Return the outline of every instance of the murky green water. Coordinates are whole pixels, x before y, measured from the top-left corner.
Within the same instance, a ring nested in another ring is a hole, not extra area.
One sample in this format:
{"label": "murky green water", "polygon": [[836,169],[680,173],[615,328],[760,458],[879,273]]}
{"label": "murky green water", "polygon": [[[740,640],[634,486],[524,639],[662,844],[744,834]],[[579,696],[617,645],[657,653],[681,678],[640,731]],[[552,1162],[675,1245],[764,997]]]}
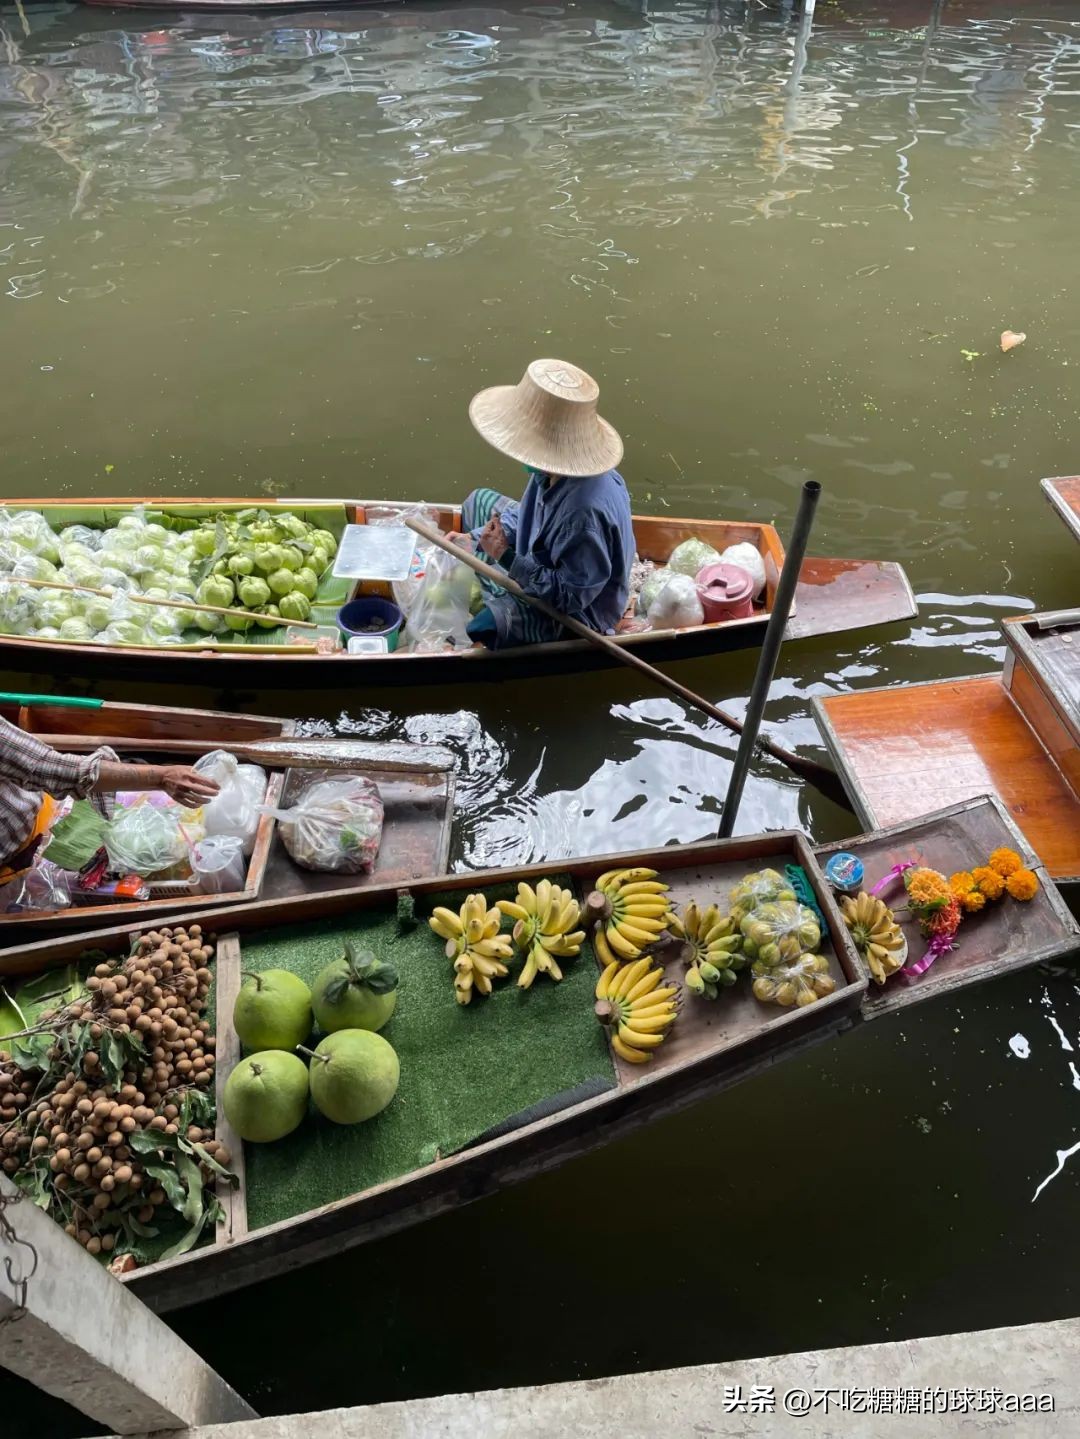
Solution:
{"label": "murky green water", "polygon": [[[600,377],[605,411],[627,437],[626,477],[643,512],[773,519],[786,530],[803,479],[824,483],[814,551],[902,559],[922,602],[917,622],[787,651],[768,719],[788,745],[816,745],[807,697],[838,688],[983,671],[999,663],[1001,615],[1077,603],[1077,549],[1038,494],[1038,477],[1077,469],[1080,330],[1073,301],[1080,206],[1080,26],[1072,3],[820,4],[811,35],[780,4],[586,3],[563,6],[434,6],[217,17],[46,7],[0,5],[0,492],[11,495],[207,493],[448,497],[519,477],[474,437],[464,417],[468,396],[545,351],[577,360]],[[267,1412],[583,1375],[1059,1316],[1076,1311],[1076,1160],[1034,1197],[1080,1134],[1080,992],[1072,978],[1029,974],[861,1032],[528,1186],[324,1266],[181,1316],[180,1328]],[[456,862],[467,866],[713,833],[732,751],[726,734],[619,674],[453,693],[228,696],[370,732],[439,737],[461,753],[463,821]],[[767,768],[749,785],[739,829],[798,824],[820,836],[844,833],[851,819]],[[651,1303],[628,1304],[611,1277],[642,1231],[670,1235]],[[750,684],[747,656],[681,667],[679,678],[737,709]],[[79,1432],[75,1422],[35,1409],[34,1434]],[[1002,356],[1002,329],[1027,331],[1026,346]],[[211,703],[195,691],[153,697]]]}

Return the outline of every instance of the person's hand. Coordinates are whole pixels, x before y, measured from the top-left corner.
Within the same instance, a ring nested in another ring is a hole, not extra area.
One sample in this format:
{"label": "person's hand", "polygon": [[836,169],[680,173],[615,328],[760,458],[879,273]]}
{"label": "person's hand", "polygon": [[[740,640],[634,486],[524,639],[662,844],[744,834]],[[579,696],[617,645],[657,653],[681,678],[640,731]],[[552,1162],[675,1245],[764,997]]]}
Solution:
{"label": "person's hand", "polygon": [[474,549],[474,541],[472,535],[466,531],[461,532],[451,532],[448,537],[451,543],[462,548],[469,549]]}
{"label": "person's hand", "polygon": [[197,808],[212,799],[219,793],[220,787],[217,782],[191,767],[176,765],[163,767],[159,779],[160,788],[179,804],[187,808]]}
{"label": "person's hand", "polygon": [[498,561],[509,547],[509,542],[498,515],[494,515],[481,532],[478,542],[481,549],[494,561]]}

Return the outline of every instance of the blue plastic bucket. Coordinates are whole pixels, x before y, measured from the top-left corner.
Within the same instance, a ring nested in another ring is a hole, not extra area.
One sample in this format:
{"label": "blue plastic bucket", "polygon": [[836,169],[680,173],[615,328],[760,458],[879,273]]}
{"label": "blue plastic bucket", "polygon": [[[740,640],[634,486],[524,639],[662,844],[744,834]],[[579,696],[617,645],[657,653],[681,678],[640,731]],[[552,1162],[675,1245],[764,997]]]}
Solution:
{"label": "blue plastic bucket", "polygon": [[[391,601],[375,596],[361,596],[350,601],[339,609],[337,619],[339,629],[346,639],[358,635],[381,635],[386,638],[389,651],[394,651],[397,646],[399,633],[404,617],[399,607]],[[380,619],[383,628],[375,628],[372,623]]]}

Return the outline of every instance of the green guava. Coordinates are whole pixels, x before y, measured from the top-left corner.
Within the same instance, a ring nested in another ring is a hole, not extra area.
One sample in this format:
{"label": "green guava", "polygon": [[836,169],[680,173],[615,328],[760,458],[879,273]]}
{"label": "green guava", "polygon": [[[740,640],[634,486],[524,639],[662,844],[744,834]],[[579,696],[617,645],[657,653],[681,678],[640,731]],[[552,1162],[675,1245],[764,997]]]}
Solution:
{"label": "green guava", "polygon": [[244,972],[245,980],[237,995],[233,1012],[234,1028],[243,1047],[250,1051],[279,1049],[292,1052],[309,1035],[312,1025],[312,997],[307,985],[296,975],[286,970],[271,969],[261,973]]}
{"label": "green guava", "polygon": [[300,1057],[282,1050],[274,1049],[259,1052],[242,1059],[229,1075],[222,1097],[225,1116],[238,1135],[246,1141],[260,1143],[271,1142],[286,1136],[298,1127],[306,1114],[308,1093],[308,1071]]}
{"label": "green guava", "polygon": [[310,1085],[312,1098],[319,1111],[328,1119],[339,1124],[357,1124],[372,1118],[388,1105],[397,1091],[400,1071],[398,1057],[388,1042],[379,1035],[363,1029],[341,1029],[323,1039],[311,1055]]}
{"label": "green guava", "polygon": [[390,1019],[397,1001],[398,977],[394,969],[376,959],[370,951],[357,948],[347,941],[344,955],[324,968],[315,981],[310,1001],[319,1027],[329,1033],[345,1029],[379,1030]]}

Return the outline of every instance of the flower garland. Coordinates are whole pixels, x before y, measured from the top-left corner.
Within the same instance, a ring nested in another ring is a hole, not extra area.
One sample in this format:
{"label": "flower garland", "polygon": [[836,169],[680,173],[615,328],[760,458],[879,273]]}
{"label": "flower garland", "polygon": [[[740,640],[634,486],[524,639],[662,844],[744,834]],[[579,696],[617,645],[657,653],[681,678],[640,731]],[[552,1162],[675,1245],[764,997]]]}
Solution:
{"label": "flower garland", "polygon": [[956,934],[965,915],[977,913],[1006,894],[1020,902],[1030,901],[1040,889],[1037,876],[1023,865],[1021,857],[1013,850],[1004,847],[993,850],[985,865],[958,872],[948,877],[933,869],[910,861],[894,866],[870,893],[878,894],[899,879],[904,883],[910,911],[918,919],[921,932],[929,942],[925,956],[899,971],[908,979],[920,976],[942,955],[956,948]]}

